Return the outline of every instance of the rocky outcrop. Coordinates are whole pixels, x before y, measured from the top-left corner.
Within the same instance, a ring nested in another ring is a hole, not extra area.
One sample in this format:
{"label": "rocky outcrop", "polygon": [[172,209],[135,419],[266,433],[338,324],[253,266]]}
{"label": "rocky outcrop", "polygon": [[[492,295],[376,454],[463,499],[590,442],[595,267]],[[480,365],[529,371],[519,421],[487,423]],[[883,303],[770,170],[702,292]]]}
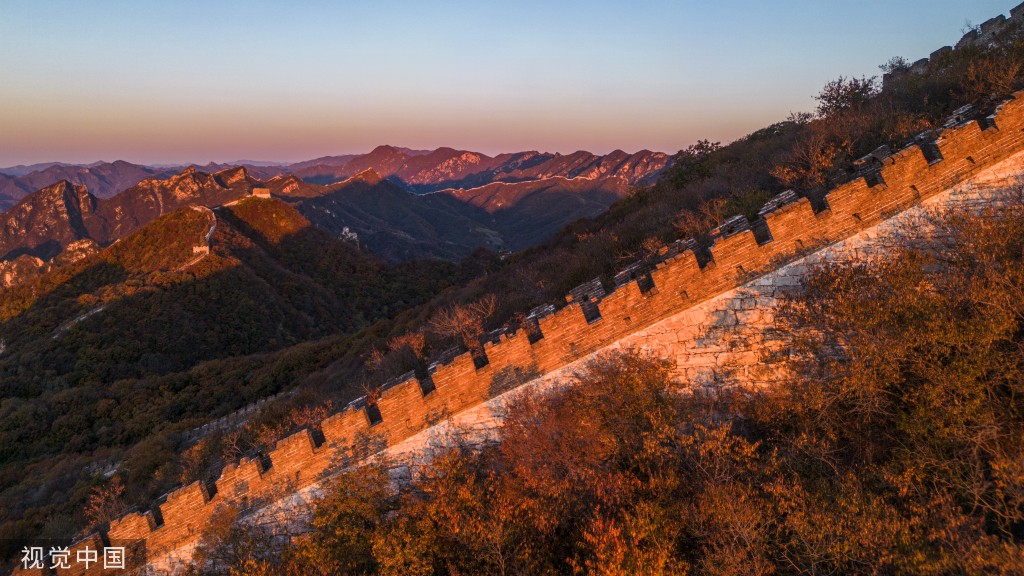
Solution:
{"label": "rocky outcrop", "polygon": [[148,167],[119,160],[114,162],[101,162],[86,166],[54,164],[24,173],[8,174],[0,174],[0,210],[7,209],[26,196],[38,190],[64,180],[76,185],[85,185],[96,198],[109,198],[147,178],[165,178],[178,171],[173,169]]}
{"label": "rocky outcrop", "polygon": [[[49,264],[47,269],[73,261],[134,231],[157,218],[190,204],[213,206],[246,196],[259,182],[251,177],[245,168],[238,167],[212,174],[207,174],[190,168],[168,179],[146,179],[111,199],[97,198],[83,186],[63,180],[29,195],[0,217],[0,262],[11,262],[25,255]],[[28,268],[26,259],[17,265],[11,264],[7,268],[22,271],[8,274],[8,282],[16,282]]]}

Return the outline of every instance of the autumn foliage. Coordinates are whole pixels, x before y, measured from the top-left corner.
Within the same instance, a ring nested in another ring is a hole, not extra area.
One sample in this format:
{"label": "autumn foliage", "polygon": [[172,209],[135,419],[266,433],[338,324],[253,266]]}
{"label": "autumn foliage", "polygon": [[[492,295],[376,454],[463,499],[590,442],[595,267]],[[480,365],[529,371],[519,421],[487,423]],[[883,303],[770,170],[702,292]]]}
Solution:
{"label": "autumn foliage", "polygon": [[[814,113],[799,113],[723,146],[705,139],[679,152],[656,185],[635,191],[601,215],[573,222],[540,246],[501,258],[482,250],[462,263],[415,262],[387,269],[364,259],[353,247],[332,241],[330,251],[310,233],[275,238],[273,211],[260,211],[257,203],[242,203],[223,214],[214,255],[201,266],[209,273],[230,240],[237,266],[190,280],[177,273],[125,276],[123,271],[144,269],[173,255],[166,242],[122,242],[114,252],[127,266],[87,261],[26,287],[4,292],[6,354],[0,362],[0,557],[10,559],[29,536],[69,537],[85,528],[84,505],[103,472],[116,465],[129,504],[143,507],[184,479],[213,479],[224,464],[265,449],[293,425],[290,408],[333,400],[338,407],[408,371],[420,372],[455,345],[479,352],[481,335],[504,326],[519,327],[534,306],[563,303],[567,291],[597,277],[610,287],[617,272],[682,237],[706,242],[710,229],[734,214],[756,215],[764,201],[787,188],[818,203],[828,186],[855,177],[857,159],[886,144],[896,150],[924,132],[941,128],[953,111],[970,102],[982,119],[1012,90],[1024,88],[1024,34],[1015,22],[991,41],[938,53],[919,71],[897,57],[881,67],[886,79],[842,77],[822,88]],[[995,489],[1010,497],[1021,489],[1008,479],[1019,471],[1007,433],[973,410],[997,399],[1010,407],[1016,397],[1001,388],[925,388],[935,397],[903,397],[912,386],[890,388],[925,366],[905,364],[904,332],[888,333],[885,313],[901,312],[897,327],[947,305],[958,311],[983,309],[989,303],[933,299],[920,310],[934,264],[918,253],[918,273],[889,286],[866,270],[831,270],[820,278],[821,305],[807,304],[817,314],[792,330],[819,331],[843,343],[863,329],[862,339],[889,334],[863,365],[877,371],[870,382],[835,379],[840,361],[819,355],[816,341],[805,335],[806,357],[820,360],[821,375],[802,369],[807,382],[833,381],[843,404],[805,392],[744,405],[714,406],[712,424],[730,423],[739,437],[786,457],[779,470],[829,469],[835,475],[872,473],[883,479],[865,488],[848,482],[825,493],[819,480],[806,480],[808,495],[855,509],[869,499],[923,493],[915,483],[935,472],[924,460],[902,468],[879,468],[878,461],[917,449],[917,444],[866,442],[872,433],[890,439],[920,413],[949,420],[914,432],[948,471],[930,481],[939,487],[969,474],[952,459],[969,456],[973,489],[948,491],[953,508],[962,507],[964,495]],[[786,525],[787,551],[744,566],[802,566],[789,571],[865,571],[881,554],[837,568],[833,560],[883,531],[866,522],[858,536]],[[596,556],[630,562],[626,547],[616,547],[640,521],[602,519],[588,535],[577,531],[558,553],[557,570],[596,570]],[[734,486],[706,498],[733,506],[734,521],[752,522],[762,513],[816,526],[822,511],[745,507]],[[272,395],[297,391],[301,397],[278,399],[242,428],[221,428],[197,445],[193,430]],[[921,356],[938,367],[985,373],[1004,369],[999,365],[958,365],[967,341],[918,342],[951,352]],[[741,537],[713,544],[718,563],[706,569],[728,571],[726,546],[781,537],[756,525]],[[425,527],[407,522],[403,538],[379,545],[414,548],[434,559],[433,539],[408,536]],[[695,515],[685,534],[715,534],[725,520],[715,514]],[[53,339],[61,323],[103,303],[111,306]],[[977,443],[999,440],[992,453],[955,444],[971,433]],[[953,325],[927,324],[905,334],[922,339]],[[913,540],[938,524],[910,524],[899,534]],[[874,507],[872,521],[887,529],[898,522]],[[180,247],[187,259],[206,217]],[[971,496],[975,511],[993,507],[988,496]],[[1003,306],[1013,301],[1012,284],[1001,278]],[[978,338],[992,327],[960,319]],[[871,417],[865,421],[836,416],[838,407]],[[971,516],[987,534],[995,534],[990,517]],[[1021,528],[1013,520],[998,529],[1019,539]],[[913,299],[893,301],[893,291],[910,286]],[[833,459],[856,448],[861,459],[837,463]],[[823,558],[811,567],[789,557],[810,558],[811,550]],[[968,528],[952,523],[946,527],[954,539]],[[810,464],[790,460],[801,454],[821,456]],[[871,327],[831,332],[843,322]],[[588,545],[595,556],[564,552]],[[916,269],[892,262],[893,274]],[[469,570],[445,559],[447,571]],[[909,556],[919,551],[906,543],[899,549]],[[849,310],[829,299],[861,306]],[[783,406],[763,413],[770,400]]]}
{"label": "autumn foliage", "polygon": [[426,575],[443,574],[1019,574],[1024,563],[1024,224],[1024,202],[1010,197],[1007,206],[982,213],[952,213],[915,223],[926,235],[908,238],[883,262],[825,267],[811,277],[804,293],[787,304],[781,316],[793,343],[783,361],[792,377],[769,390],[692,388],[674,379],[670,363],[634,352],[602,357],[554,392],[524,394],[511,403],[498,442],[477,444],[456,440],[437,446],[430,462],[399,482],[391,474],[397,469],[382,461],[346,471],[329,482],[325,498],[314,507],[308,529],[258,559],[265,573]]}

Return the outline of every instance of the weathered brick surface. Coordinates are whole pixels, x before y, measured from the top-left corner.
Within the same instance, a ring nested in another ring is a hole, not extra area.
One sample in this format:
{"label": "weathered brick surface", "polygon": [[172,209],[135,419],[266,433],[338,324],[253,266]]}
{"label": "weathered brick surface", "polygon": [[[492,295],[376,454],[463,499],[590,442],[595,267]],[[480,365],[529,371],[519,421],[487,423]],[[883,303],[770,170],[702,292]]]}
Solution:
{"label": "weathered brick surface", "polygon": [[[152,554],[190,545],[217,507],[228,503],[245,506],[263,498],[306,487],[337,466],[340,454],[363,434],[376,434],[393,445],[437,422],[440,417],[469,409],[528,377],[550,373],[656,325],[660,336],[649,338],[645,345],[679,360],[683,375],[697,382],[721,378],[724,363],[740,369],[749,381],[769,381],[773,374],[759,360],[757,349],[770,349],[770,342],[750,340],[733,327],[769,325],[765,311],[789,286],[798,285],[804,268],[782,266],[804,255],[853,236],[978,174],[981,170],[1024,149],[1024,97],[1006,102],[990,121],[962,123],[940,132],[934,142],[942,158],[931,159],[915,144],[880,160],[878,177],[860,178],[833,189],[824,198],[825,207],[816,213],[808,200],[789,195],[766,207],[762,219],[752,225],[734,221],[718,232],[708,260],[687,246],[654,264],[649,276],[642,274],[599,300],[584,303],[591,307],[590,320],[576,301],[538,320],[540,339],[529,338],[525,330],[503,335],[483,348],[489,363],[477,369],[469,352],[431,368],[432,387],[412,376],[387,388],[375,404],[381,419],[372,426],[366,404],[357,402],[322,422],[322,444],[307,430],[280,441],[265,464],[251,459],[227,468],[213,487],[196,483],[174,491],[153,512],[132,513],[110,525],[109,538],[144,538]],[[753,278],[775,269],[772,286],[748,286],[742,295],[733,291]],[[702,304],[729,294],[736,304],[712,310]]]}

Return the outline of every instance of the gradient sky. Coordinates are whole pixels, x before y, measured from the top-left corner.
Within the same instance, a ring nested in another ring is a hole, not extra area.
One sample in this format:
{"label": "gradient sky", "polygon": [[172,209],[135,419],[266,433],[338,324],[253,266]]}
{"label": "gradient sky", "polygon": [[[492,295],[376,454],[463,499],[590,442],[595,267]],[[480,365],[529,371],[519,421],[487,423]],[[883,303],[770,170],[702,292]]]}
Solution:
{"label": "gradient sky", "polygon": [[774,2],[761,0],[417,1],[230,1],[0,0],[0,166],[45,161],[83,162],[120,159],[152,163],[227,161],[245,159],[293,161],[325,155],[366,151],[382,143],[419,148],[449,146],[491,153],[529,149],[566,152],[652,149],[673,152],[701,138],[728,141],[814,105],[813,97],[824,83],[839,76],[879,75],[878,65],[899,54],[912,61],[959,39],[967,21],[977,24],[1012,8],[1016,0],[797,0]]}

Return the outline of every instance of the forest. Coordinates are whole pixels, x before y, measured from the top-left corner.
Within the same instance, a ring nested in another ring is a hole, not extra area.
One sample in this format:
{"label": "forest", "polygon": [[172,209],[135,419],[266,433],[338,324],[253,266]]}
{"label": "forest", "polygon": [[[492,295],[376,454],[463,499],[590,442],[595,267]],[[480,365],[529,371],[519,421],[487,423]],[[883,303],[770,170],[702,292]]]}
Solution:
{"label": "forest", "polygon": [[[203,262],[199,275],[148,271],[185,248],[151,230],[97,259],[47,275],[26,288],[0,292],[3,330],[28,337],[21,349],[0,358],[0,558],[9,558],[28,537],[72,539],[130,508],[143,507],[181,482],[215,479],[223,465],[243,454],[262,454],[278,439],[407,370],[419,370],[453,346],[474,349],[488,330],[519,324],[531,307],[563,304],[566,291],[596,277],[607,284],[621,267],[653,256],[670,241],[691,236],[706,244],[709,229],[731,214],[754,216],[763,202],[787,188],[812,199],[855,175],[854,161],[882,145],[896,147],[939,127],[954,110],[971,103],[974,114],[986,114],[1012,91],[1024,87],[1024,37],[1012,26],[987,45],[968,45],[939,55],[918,71],[898,57],[880,66],[887,79],[841,77],[821,89],[817,111],[797,114],[727,145],[702,141],[676,154],[674,165],[654,186],[637,190],[599,217],[574,222],[542,245],[508,256],[479,251],[459,264],[428,260],[386,268],[359,250],[296,224],[285,212],[235,210],[217,232],[230,249]],[[517,498],[508,515],[533,507],[546,514],[507,529],[523,553],[501,549],[500,563],[512,571],[594,571],[605,562],[665,562],[664,571],[725,569],[738,549],[765,568],[815,561],[835,572],[871,570],[837,563],[857,550],[865,566],[897,556],[888,546],[900,546],[923,566],[949,566],[970,560],[1006,566],[1020,540],[1019,465],[1006,458],[1015,445],[994,431],[1012,430],[1014,382],[993,383],[980,355],[964,365],[940,354],[993,345],[1010,376],[1017,335],[981,320],[996,316],[946,317],[943,298],[967,298],[970,290],[867,309],[854,289],[890,298],[886,283],[934,282],[928,269],[908,255],[901,269],[832,271],[811,285],[808,322],[832,322],[830,337],[855,340],[861,322],[872,322],[871,334],[917,334],[917,349],[894,335],[867,358],[870,342],[842,342],[851,357],[824,368],[819,398],[811,385],[756,400],[724,393],[679,404],[656,358],[612,362],[589,376],[614,388],[632,370],[652,405],[676,415],[666,421],[633,423],[688,449],[628,455],[608,429],[607,459],[579,463],[578,477],[623,482],[621,493],[578,480],[564,502],[527,491],[510,469],[537,466],[537,474],[556,474],[508,453],[518,440],[477,452],[461,449],[437,461],[466,476],[452,485],[466,511],[490,498]],[[410,564],[444,572],[496,571],[494,560],[466,536],[416,530],[436,530],[424,518],[454,503],[427,497],[445,489],[443,468],[435,484],[416,485],[396,494],[368,485],[382,500],[366,504],[367,528],[349,543],[364,552],[356,570],[414,574],[384,565],[378,546],[434,546],[408,555]],[[915,374],[902,363],[920,353],[922,358],[940,358],[978,383],[975,396],[947,398],[950,374]],[[281,396],[244,422],[198,439],[193,430],[272,394]],[[693,513],[703,498],[722,504],[721,517],[703,516],[668,530],[663,514]],[[69,310],[88,310],[110,301],[115,306],[51,339]],[[568,426],[586,416],[537,398],[551,418]],[[969,340],[933,342],[940,320],[972,330],[951,332]],[[695,471],[694,450],[723,460],[721,471]],[[635,557],[623,548],[629,537],[653,556]],[[535,549],[546,530],[558,532],[552,548]],[[654,461],[675,473],[644,477]],[[292,232],[280,236],[270,225],[283,219]],[[1008,270],[1015,261],[1009,243],[1001,254]],[[944,537],[960,546],[955,554],[936,543]],[[956,313],[972,311],[971,301],[957,301]],[[813,365],[795,367],[810,383]],[[911,387],[932,377],[938,388]],[[880,571],[901,572],[920,568],[895,566]],[[706,422],[701,429],[679,426],[684,422]],[[990,419],[969,426],[957,418]],[[723,484],[719,474],[743,479]],[[604,516],[577,515],[582,508]]]}

